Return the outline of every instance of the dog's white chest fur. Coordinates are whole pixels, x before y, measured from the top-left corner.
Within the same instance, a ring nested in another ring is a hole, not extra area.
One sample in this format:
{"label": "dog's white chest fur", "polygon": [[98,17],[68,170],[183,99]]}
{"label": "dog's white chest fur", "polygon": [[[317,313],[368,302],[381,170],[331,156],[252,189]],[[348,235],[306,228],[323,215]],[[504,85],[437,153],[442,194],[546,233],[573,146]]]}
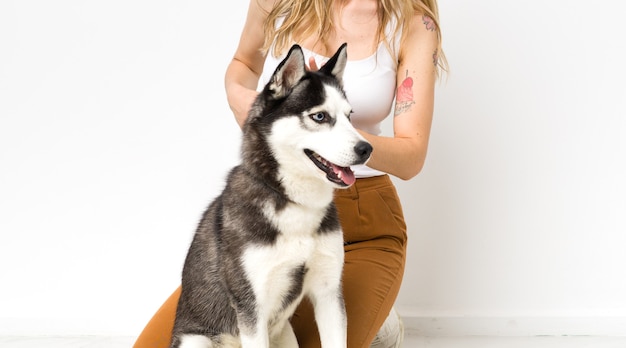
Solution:
{"label": "dog's white chest fur", "polygon": [[[340,230],[318,233],[319,226],[326,213],[326,209],[314,209],[291,203],[277,213],[271,206],[266,207],[264,214],[281,233],[272,245],[252,245],[247,247],[243,254],[242,259],[247,276],[252,285],[256,296],[263,305],[265,313],[269,318],[274,318],[278,321],[285,320],[290,316],[295,308],[285,308],[284,300],[295,288],[299,288],[296,304],[302,296],[306,294],[311,287],[319,287],[328,284],[337,284],[339,272],[327,272],[328,269],[340,269],[343,262],[342,234]],[[298,270],[302,270],[306,273],[301,280],[302,284],[294,284],[294,273]]]}
{"label": "dog's white chest fur", "polygon": [[279,211],[276,211],[272,203],[268,202],[263,209],[263,214],[280,233],[287,238],[298,236],[310,236],[316,233],[322,220],[326,213],[327,205],[320,207],[312,207],[308,205],[289,203]]}

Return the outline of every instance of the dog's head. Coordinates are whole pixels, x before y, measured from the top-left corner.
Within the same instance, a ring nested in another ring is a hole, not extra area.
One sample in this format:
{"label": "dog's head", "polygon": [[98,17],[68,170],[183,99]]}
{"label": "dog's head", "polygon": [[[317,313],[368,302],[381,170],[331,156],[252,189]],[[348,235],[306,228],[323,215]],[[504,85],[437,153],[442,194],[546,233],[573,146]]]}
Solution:
{"label": "dog's head", "polygon": [[351,107],[342,88],[342,76],[347,61],[346,44],[343,44],[329,61],[317,71],[307,70],[301,48],[297,44],[292,47],[256,100],[244,128],[244,156],[266,175],[275,175],[277,182],[318,179],[339,188],[348,187],[356,181],[350,166],[365,163],[371,155],[372,147],[356,130],[350,122]]}

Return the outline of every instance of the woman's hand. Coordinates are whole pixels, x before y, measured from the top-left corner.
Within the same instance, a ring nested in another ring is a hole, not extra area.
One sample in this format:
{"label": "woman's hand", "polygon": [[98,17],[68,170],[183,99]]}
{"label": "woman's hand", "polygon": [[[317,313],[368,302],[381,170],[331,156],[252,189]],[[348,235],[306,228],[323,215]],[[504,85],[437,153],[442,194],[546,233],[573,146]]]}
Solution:
{"label": "woman's hand", "polygon": [[[239,126],[242,128],[247,118],[252,105],[258,94],[256,90],[249,89],[240,85],[232,85],[228,91],[227,95],[229,104],[232,111]],[[319,70],[314,58],[315,57],[310,57],[307,69],[313,71]]]}
{"label": "woman's hand", "polygon": [[315,60],[314,57],[309,57],[309,61],[308,70],[315,71],[319,70],[319,69]]}

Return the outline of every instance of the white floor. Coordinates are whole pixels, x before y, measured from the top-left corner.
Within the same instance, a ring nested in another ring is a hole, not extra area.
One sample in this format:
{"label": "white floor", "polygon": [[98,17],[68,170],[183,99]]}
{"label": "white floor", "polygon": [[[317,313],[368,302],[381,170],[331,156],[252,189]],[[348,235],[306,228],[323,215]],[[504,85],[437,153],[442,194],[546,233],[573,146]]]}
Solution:
{"label": "white floor", "polygon": [[[408,335],[405,339],[403,348],[626,348],[626,337],[493,337],[421,337]],[[0,336],[0,347],[5,348],[113,348],[131,348],[134,341],[133,337],[4,337]]]}
{"label": "white floor", "polygon": [[429,337],[409,337],[405,338],[405,343],[403,347],[408,348],[511,348],[626,348],[626,337],[613,338],[611,337],[519,337],[439,337],[435,338]]}

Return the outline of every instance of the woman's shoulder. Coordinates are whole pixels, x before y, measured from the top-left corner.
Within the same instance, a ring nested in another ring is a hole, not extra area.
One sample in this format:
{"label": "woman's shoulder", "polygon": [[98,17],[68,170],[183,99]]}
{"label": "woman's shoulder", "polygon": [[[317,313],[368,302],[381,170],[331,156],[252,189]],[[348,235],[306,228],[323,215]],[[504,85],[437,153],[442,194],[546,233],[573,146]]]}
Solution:
{"label": "woman's shoulder", "polygon": [[407,27],[402,29],[402,37],[400,41],[399,58],[405,57],[417,51],[425,49],[435,49],[438,47],[439,37],[439,29],[436,21],[426,13],[416,12],[403,23]]}

